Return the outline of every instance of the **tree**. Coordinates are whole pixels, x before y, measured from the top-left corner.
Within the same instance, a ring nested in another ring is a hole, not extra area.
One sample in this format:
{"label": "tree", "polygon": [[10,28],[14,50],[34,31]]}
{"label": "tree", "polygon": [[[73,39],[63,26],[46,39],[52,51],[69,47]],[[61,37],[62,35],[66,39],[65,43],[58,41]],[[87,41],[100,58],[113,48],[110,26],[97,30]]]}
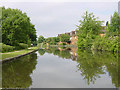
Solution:
{"label": "tree", "polygon": [[38,41],[38,43],[41,43],[45,41],[45,38],[43,36],[39,36]]}
{"label": "tree", "polygon": [[60,37],[60,41],[65,42],[69,41],[70,40],[70,36],[67,34],[62,34]]}
{"label": "tree", "polygon": [[60,40],[60,38],[58,37],[52,37],[52,42],[55,46]]}
{"label": "tree", "polygon": [[46,37],[46,42],[52,45],[56,45],[60,40],[60,38],[58,37],[48,37],[47,39]]}
{"label": "tree", "polygon": [[93,13],[88,13],[86,10],[86,14],[85,12],[84,16],[82,16],[83,20],[78,21],[80,22],[80,25],[78,27],[79,31],[85,33],[87,36],[87,33],[91,32],[96,35],[98,35],[100,33],[101,27],[103,21],[99,21],[97,16],[96,18],[94,14],[93,16]]}
{"label": "tree", "polygon": [[118,32],[120,24],[120,18],[118,12],[114,12],[114,14],[115,15],[111,16],[111,19],[109,27],[109,31],[112,32]]}
{"label": "tree", "polygon": [[82,20],[80,20],[80,25],[79,25],[77,30],[78,32],[78,39],[77,44],[78,48],[83,49],[87,48],[91,48],[92,44],[92,43],[95,39],[97,35],[99,35],[101,29],[102,21],[96,20],[99,18],[97,17],[96,19],[95,15],[92,14],[94,13],[90,13],[90,14],[86,11],[85,15],[81,17],[84,19]]}
{"label": "tree", "polygon": [[35,41],[36,41],[36,31],[34,27],[35,26],[30,23],[30,18],[25,14],[27,13],[21,13],[23,12],[18,9],[10,9],[12,8],[5,9],[3,6],[2,11],[2,20],[1,18],[2,24],[2,41],[5,45],[6,44],[14,46],[17,46],[19,42],[20,43],[25,43],[30,45],[32,40],[32,42]]}

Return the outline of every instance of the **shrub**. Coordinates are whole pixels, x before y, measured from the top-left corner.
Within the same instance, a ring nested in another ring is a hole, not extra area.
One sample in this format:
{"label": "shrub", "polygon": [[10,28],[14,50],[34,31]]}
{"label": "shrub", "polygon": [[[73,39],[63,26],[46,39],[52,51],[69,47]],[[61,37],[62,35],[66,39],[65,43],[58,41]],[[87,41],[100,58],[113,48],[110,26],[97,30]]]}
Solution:
{"label": "shrub", "polygon": [[118,37],[113,37],[109,38],[104,37],[100,38],[96,38],[96,39],[92,46],[92,49],[102,50],[103,52],[103,50],[106,51],[118,52],[118,47],[119,49],[118,44]]}
{"label": "shrub", "polygon": [[15,46],[16,51],[17,50],[23,49],[27,49],[28,47],[28,45],[24,43],[19,43],[18,46]]}
{"label": "shrub", "polygon": [[10,52],[14,50],[14,46],[7,45],[2,43],[0,43],[0,46],[2,46],[2,48],[0,48],[0,52]]}
{"label": "shrub", "polygon": [[23,43],[19,43],[19,47],[22,49],[27,49],[28,47],[28,45]]}

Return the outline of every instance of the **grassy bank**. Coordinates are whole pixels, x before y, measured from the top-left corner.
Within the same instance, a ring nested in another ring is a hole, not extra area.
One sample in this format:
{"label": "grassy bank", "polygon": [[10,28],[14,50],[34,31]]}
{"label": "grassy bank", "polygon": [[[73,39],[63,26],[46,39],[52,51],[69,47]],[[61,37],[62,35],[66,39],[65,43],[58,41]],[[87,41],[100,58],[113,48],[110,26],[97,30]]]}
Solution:
{"label": "grassy bank", "polygon": [[2,56],[2,60],[9,58],[16,57],[16,56],[26,54],[35,50],[39,48],[37,47],[30,47],[30,48],[22,50],[11,52],[4,53],[0,53]]}

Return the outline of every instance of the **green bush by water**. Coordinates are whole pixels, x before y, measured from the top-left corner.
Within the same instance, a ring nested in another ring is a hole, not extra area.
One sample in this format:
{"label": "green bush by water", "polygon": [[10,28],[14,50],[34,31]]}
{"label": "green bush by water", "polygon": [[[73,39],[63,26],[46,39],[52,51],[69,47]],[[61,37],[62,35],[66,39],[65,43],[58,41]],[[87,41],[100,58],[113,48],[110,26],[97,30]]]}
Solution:
{"label": "green bush by water", "polygon": [[0,50],[0,52],[10,52],[14,50],[14,46],[6,45],[2,43],[0,43],[0,47],[1,45],[2,47]]}
{"label": "green bush by water", "polygon": [[102,50],[107,51],[118,52],[119,45],[118,44],[118,35],[117,37],[113,37],[109,38],[104,37],[100,38],[96,38],[96,39],[92,46],[92,49],[100,50],[104,51]]}
{"label": "green bush by water", "polygon": [[0,51],[0,52],[4,53],[5,52],[10,52],[16,50],[27,49],[28,47],[28,45],[23,43],[19,43],[18,46],[12,46],[1,43],[0,44],[0,48],[1,46]]}
{"label": "green bush by water", "polygon": [[28,47],[28,45],[23,43],[19,43],[17,47],[16,45],[15,48],[16,50],[27,49]]}

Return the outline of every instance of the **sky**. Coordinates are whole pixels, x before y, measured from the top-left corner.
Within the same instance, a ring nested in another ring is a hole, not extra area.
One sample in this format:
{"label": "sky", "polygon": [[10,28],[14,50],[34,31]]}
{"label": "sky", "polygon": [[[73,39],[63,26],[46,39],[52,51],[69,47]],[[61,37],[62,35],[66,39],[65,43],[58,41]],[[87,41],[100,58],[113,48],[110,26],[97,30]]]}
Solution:
{"label": "sky", "polygon": [[[48,0],[44,0],[44,2],[41,0],[40,1],[36,0],[18,0],[16,3],[15,0],[10,0],[12,1],[6,0],[1,0],[0,6],[4,6],[7,8],[15,8],[22,10],[22,11],[27,13],[28,17],[30,17],[31,21],[35,26],[37,33],[38,38],[41,35],[45,37],[45,38],[49,37],[53,37],[58,35],[59,34],[74,31],[77,27],[75,26],[80,24],[79,21],[79,20],[83,19],[80,17],[83,16],[86,11],[90,12],[89,13],[93,12],[96,17],[99,17],[99,20],[104,21],[110,21],[111,14],[112,16],[116,10],[117,12],[118,10],[118,0],[98,0],[97,2],[94,0],[80,0],[82,1],[74,0],[60,0],[62,1],[54,0],[49,0],[49,3]],[[102,24],[105,25],[105,23]]]}

